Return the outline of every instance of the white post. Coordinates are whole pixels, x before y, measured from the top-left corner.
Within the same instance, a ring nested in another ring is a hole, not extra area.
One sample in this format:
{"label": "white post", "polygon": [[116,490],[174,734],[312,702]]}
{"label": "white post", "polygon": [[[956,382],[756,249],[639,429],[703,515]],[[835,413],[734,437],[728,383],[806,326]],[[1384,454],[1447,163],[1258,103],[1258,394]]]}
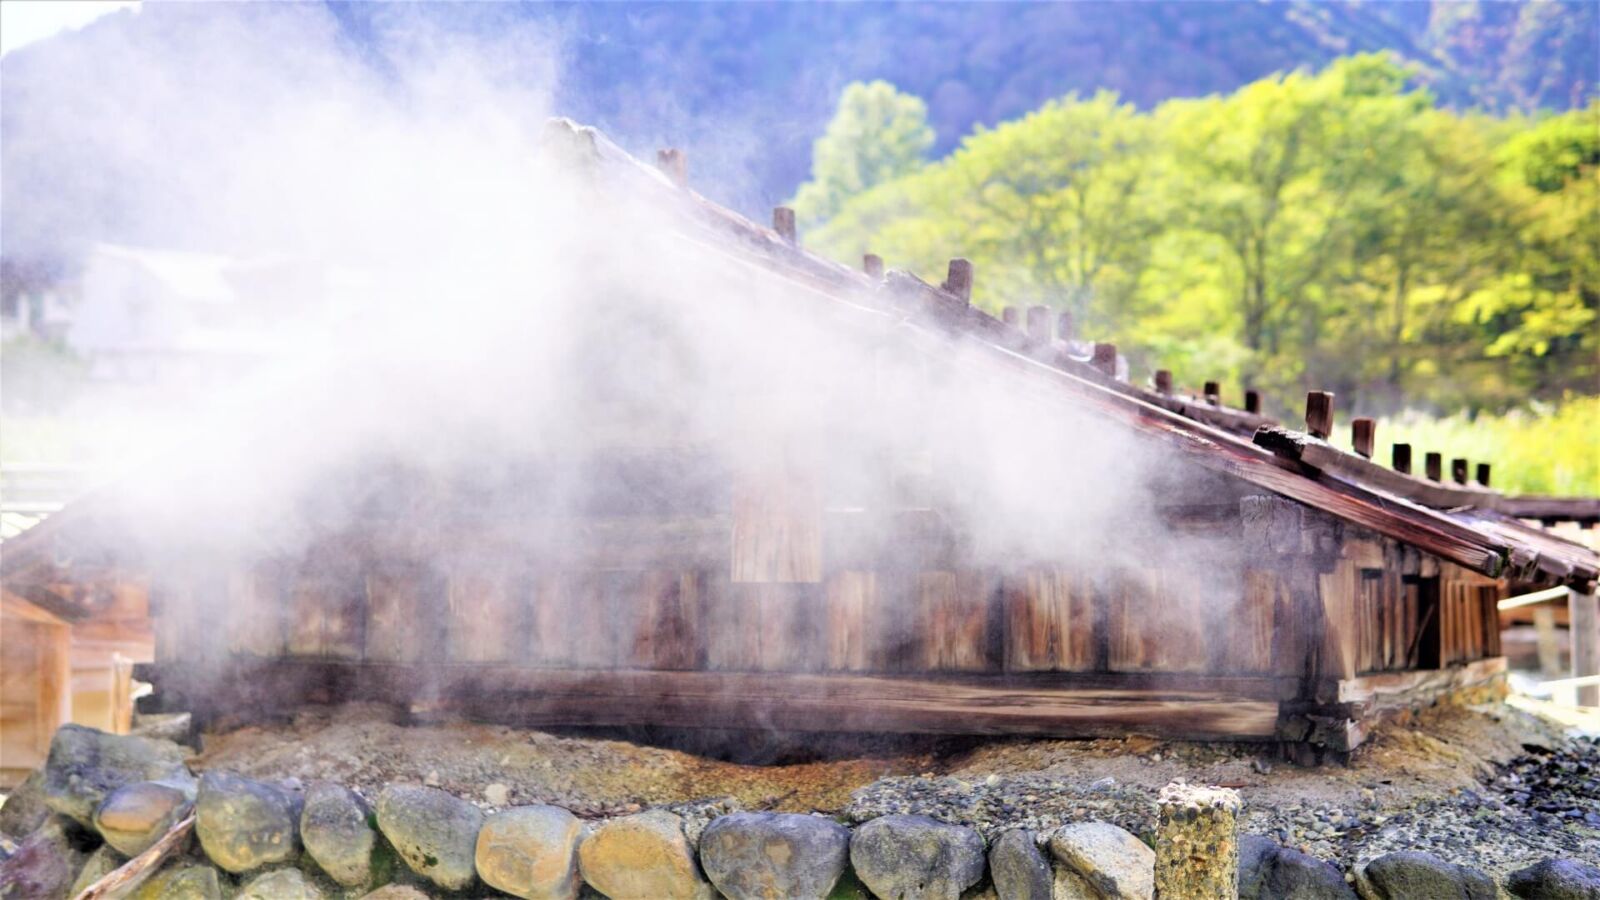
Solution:
{"label": "white post", "polygon": [[[1600,594],[1573,591],[1568,595],[1573,677],[1578,678],[1600,675]],[[1576,703],[1580,706],[1600,706],[1600,685],[1583,684],[1578,687]]]}

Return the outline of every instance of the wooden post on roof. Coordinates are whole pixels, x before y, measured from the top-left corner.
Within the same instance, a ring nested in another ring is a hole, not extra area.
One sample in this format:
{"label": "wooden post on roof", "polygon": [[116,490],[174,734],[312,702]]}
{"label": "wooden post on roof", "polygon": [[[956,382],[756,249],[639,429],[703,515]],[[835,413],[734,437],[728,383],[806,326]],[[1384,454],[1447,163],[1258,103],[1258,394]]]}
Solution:
{"label": "wooden post on roof", "polygon": [[1253,389],[1247,389],[1244,395],[1245,411],[1249,413],[1259,415],[1261,408],[1260,395],[1258,391]]}
{"label": "wooden post on roof", "polygon": [[1057,318],[1057,324],[1056,335],[1057,339],[1064,342],[1073,340],[1075,335],[1075,325],[1073,316],[1070,311],[1062,311]]}
{"label": "wooden post on roof", "polygon": [[1398,472],[1405,474],[1410,474],[1412,470],[1412,449],[1410,443],[1397,443],[1392,446],[1392,467]]}
{"label": "wooden post on roof", "polygon": [[1333,393],[1324,391],[1312,391],[1307,393],[1305,418],[1306,428],[1311,435],[1326,440],[1332,434],[1333,416]]}
{"label": "wooden post on roof", "polygon": [[1013,327],[1019,327],[1020,319],[1019,311],[1016,307],[1010,306],[1002,307],[1002,320],[1004,324]]}
{"label": "wooden post on roof", "polygon": [[879,255],[867,253],[863,257],[863,270],[866,275],[874,281],[883,279],[884,267],[883,259]]}
{"label": "wooden post on roof", "polygon": [[1206,403],[1215,406],[1220,405],[1220,386],[1219,382],[1213,381],[1205,381],[1203,388],[1203,396]]}
{"label": "wooden post on roof", "polygon": [[1458,484],[1464,485],[1468,483],[1469,463],[1467,459],[1463,458],[1453,458],[1451,465],[1451,470],[1452,480]]}
{"label": "wooden post on roof", "polygon": [[1359,417],[1352,420],[1351,425],[1352,443],[1354,451],[1362,457],[1370,459],[1373,454],[1375,442],[1375,421],[1367,417]]}
{"label": "wooden post on roof", "polygon": [[1170,395],[1172,392],[1172,373],[1168,370],[1162,369],[1156,371],[1154,375],[1154,385],[1157,392],[1164,395]]}
{"label": "wooden post on roof", "polygon": [[[1573,677],[1586,677],[1600,675],[1600,604],[1600,593],[1593,592],[1585,593],[1569,589],[1568,601],[1571,636]],[[1586,685],[1577,688],[1577,706],[1600,706],[1600,685]]]}
{"label": "wooden post on roof", "polygon": [[657,167],[677,185],[681,187],[688,186],[687,158],[683,151],[677,148],[664,148],[657,151]]}
{"label": "wooden post on roof", "polygon": [[1115,377],[1116,369],[1117,348],[1115,344],[1096,342],[1093,346],[1091,364],[1107,376]]}
{"label": "wooden post on roof", "polygon": [[1476,467],[1476,482],[1483,487],[1489,487],[1491,482],[1491,465],[1487,463],[1479,463]]}
{"label": "wooden post on roof", "polygon": [[1425,456],[1425,476],[1430,480],[1439,482],[1442,478],[1442,455],[1437,452],[1428,452]]}
{"label": "wooden post on roof", "polygon": [[973,267],[971,262],[964,258],[952,258],[948,263],[947,277],[942,286],[943,289],[955,295],[965,303],[970,303],[973,280]]}
{"label": "wooden post on roof", "polygon": [[784,241],[792,245],[797,244],[797,229],[794,209],[780,206],[773,209],[773,229]]}
{"label": "wooden post on roof", "polygon": [[1051,341],[1051,329],[1050,312],[1047,307],[1040,305],[1028,307],[1026,321],[1026,330],[1030,339],[1047,344]]}

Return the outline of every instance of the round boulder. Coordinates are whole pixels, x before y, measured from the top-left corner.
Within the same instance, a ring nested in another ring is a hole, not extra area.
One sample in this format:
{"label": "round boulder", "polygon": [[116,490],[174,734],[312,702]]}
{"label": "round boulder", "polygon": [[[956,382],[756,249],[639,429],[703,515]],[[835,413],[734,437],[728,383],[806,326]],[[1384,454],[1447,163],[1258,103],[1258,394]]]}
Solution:
{"label": "round boulder", "polygon": [[390,785],[380,794],[376,806],[376,816],[379,829],[413,872],[448,890],[465,890],[475,881],[474,857],[477,838],[484,821],[484,814],[475,806],[440,789],[410,785]]}
{"label": "round boulder", "polygon": [[1357,872],[1358,881],[1365,888],[1364,893],[1379,900],[1407,900],[1425,897],[1447,897],[1465,900],[1496,900],[1497,888],[1493,878],[1479,871],[1448,862],[1428,853],[1417,851],[1402,851],[1384,855],[1370,861]]}
{"label": "round boulder", "polygon": [[1239,900],[1274,900],[1290,896],[1298,900],[1357,900],[1357,895],[1334,865],[1295,850],[1280,846],[1269,839],[1254,835],[1242,835],[1240,839]]}
{"label": "round boulder", "polygon": [[300,820],[301,839],[308,854],[327,875],[340,884],[353,887],[368,884],[372,873],[372,856],[378,839],[370,821],[370,812],[363,800],[353,792],[335,783],[320,781],[311,784],[306,790]]}
{"label": "round boulder", "polygon": [[394,884],[389,884],[361,896],[358,900],[431,900],[428,894],[410,885]]}
{"label": "round boulder", "polygon": [[292,860],[299,852],[297,829],[298,812],[293,797],[276,786],[221,772],[207,772],[200,779],[196,804],[196,832],[201,846],[208,858],[226,871],[237,874]]}
{"label": "round boulder", "polygon": [[702,875],[684,833],[681,818],[662,809],[644,812],[611,820],[602,825],[583,841],[579,850],[580,868],[585,882],[612,900],[710,900],[713,896],[712,888]]}
{"label": "round boulder", "polygon": [[43,824],[52,811],[45,803],[44,791],[45,771],[41,768],[30,773],[25,780],[8,794],[4,803],[0,805],[0,835],[7,835],[19,841]]}
{"label": "round boulder", "polygon": [[1116,826],[1102,822],[1083,822],[1066,825],[1054,831],[1049,840],[1050,852],[1057,862],[1055,892],[1057,896],[1107,898],[1111,900],[1150,900],[1154,895],[1155,852],[1132,834]]}
{"label": "round boulder", "polygon": [[874,895],[885,900],[958,900],[963,891],[977,883],[982,877],[985,865],[985,848],[981,836],[971,828],[942,823],[925,816],[891,815],[874,819],[857,828],[850,842],[850,859],[857,876]]}
{"label": "round boulder", "polygon": [[19,844],[11,855],[0,860],[0,898],[7,900],[30,898],[66,896],[89,855],[95,839],[70,818],[54,814]]}
{"label": "round boulder", "polygon": [[222,900],[221,880],[216,869],[208,865],[196,864],[179,864],[158,873],[138,889],[132,900]]}
{"label": "round boulder", "polygon": [[1029,830],[1009,830],[996,839],[989,853],[989,867],[992,881],[999,900],[1051,900],[1053,887],[1052,871],[1050,864],[1039,847],[1035,834]]}
{"label": "round boulder", "polygon": [[1524,900],[1600,900],[1600,868],[1567,859],[1548,859],[1508,875],[1505,886],[1509,893]]}
{"label": "round boulder", "polygon": [[94,826],[109,845],[127,856],[136,856],[152,845],[189,812],[195,796],[195,785],[192,779],[163,781],[145,781],[122,785],[111,792],[97,809],[94,816]]}
{"label": "round boulder", "polygon": [[95,811],[114,789],[128,783],[189,776],[183,762],[187,751],[178,745],[167,741],[128,735],[113,735],[80,725],[65,724],[53,736],[46,764],[42,791],[45,804],[55,811],[68,816],[87,827],[93,827],[92,817]]}
{"label": "round boulder", "polygon": [[324,893],[310,882],[300,870],[292,868],[284,868],[261,874],[245,884],[233,900],[324,900]]}
{"label": "round boulder", "polygon": [[491,887],[526,900],[570,900],[578,896],[579,886],[577,851],[583,836],[583,825],[571,812],[549,804],[508,808],[488,817],[478,835],[475,853],[475,863],[479,877]]}
{"label": "round boulder", "polygon": [[826,898],[840,878],[847,862],[850,836],[848,829],[830,819],[809,815],[758,812],[737,813],[716,818],[702,831],[699,847],[701,865],[712,884],[729,900],[783,900],[787,898]]}

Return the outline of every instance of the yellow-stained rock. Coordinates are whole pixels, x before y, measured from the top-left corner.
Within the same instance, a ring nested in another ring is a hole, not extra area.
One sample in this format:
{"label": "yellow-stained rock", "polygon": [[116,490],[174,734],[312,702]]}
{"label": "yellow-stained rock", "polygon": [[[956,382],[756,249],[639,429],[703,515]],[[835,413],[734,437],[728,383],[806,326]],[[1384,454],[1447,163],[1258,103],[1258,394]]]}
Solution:
{"label": "yellow-stained rock", "polygon": [[702,875],[683,831],[680,817],[664,810],[653,810],[608,821],[582,842],[579,850],[580,868],[585,881],[612,900],[710,900],[714,896],[711,886]]}

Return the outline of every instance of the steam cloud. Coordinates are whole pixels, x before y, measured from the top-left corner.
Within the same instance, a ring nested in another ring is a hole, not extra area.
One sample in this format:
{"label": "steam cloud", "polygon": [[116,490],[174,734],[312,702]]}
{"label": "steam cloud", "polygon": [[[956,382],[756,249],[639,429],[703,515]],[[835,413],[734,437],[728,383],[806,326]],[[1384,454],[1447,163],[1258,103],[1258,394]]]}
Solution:
{"label": "steam cloud", "polygon": [[[871,509],[910,503],[944,510],[973,539],[978,559],[1050,560],[1105,577],[1206,559],[1212,582],[1190,586],[1222,604],[1238,596],[1237,564],[1218,541],[1171,534],[1156,511],[1171,483],[1156,452],[1105,424],[1041,404],[974,366],[930,360],[906,350],[893,315],[873,309],[842,330],[814,295],[754,275],[672,234],[669,210],[605,204],[542,138],[560,76],[563,36],[529,27],[470,37],[396,15],[378,61],[345,46],[326,10],[306,5],[207,5],[143,10],[152,22],[80,41],[60,71],[4,98],[8,113],[29,124],[6,153],[76,152],[84,184],[106,193],[108,221],[84,221],[81,205],[49,215],[53,186],[7,182],[5,207],[61,226],[63,234],[12,234],[17,243],[96,236],[112,225],[155,246],[310,260],[329,277],[323,300],[309,309],[289,295],[281,303],[297,337],[291,354],[187,408],[184,439],[138,467],[124,491],[151,544],[248,555],[289,554],[354,517],[371,498],[359,490],[329,495],[327,486],[375,461],[395,461],[434,478],[476,471],[497,514],[541,520],[608,486],[571,479],[531,489],[514,477],[515,462],[576,456],[633,442],[721,448],[732,468],[797,445],[820,460],[836,501]],[[692,180],[726,189],[742,169],[695,160]],[[725,135],[725,146],[758,148],[754,135]],[[74,147],[117,147],[104,161]],[[182,108],[179,121],[153,113]]]}

